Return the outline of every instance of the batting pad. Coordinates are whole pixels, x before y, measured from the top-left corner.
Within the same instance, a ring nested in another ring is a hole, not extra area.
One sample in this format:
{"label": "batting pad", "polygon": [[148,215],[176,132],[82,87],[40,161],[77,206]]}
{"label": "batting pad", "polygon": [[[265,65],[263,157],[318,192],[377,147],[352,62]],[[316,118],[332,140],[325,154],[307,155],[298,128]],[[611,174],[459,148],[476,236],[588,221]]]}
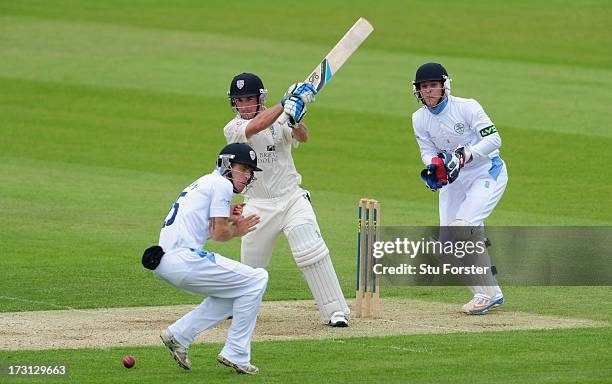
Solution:
{"label": "batting pad", "polygon": [[333,313],[337,312],[341,312],[347,315],[351,312],[342,293],[330,256],[328,249],[317,228],[311,224],[305,224],[296,227],[289,232],[287,236],[289,243],[297,265],[300,268],[318,306],[321,319],[325,324],[329,322]]}

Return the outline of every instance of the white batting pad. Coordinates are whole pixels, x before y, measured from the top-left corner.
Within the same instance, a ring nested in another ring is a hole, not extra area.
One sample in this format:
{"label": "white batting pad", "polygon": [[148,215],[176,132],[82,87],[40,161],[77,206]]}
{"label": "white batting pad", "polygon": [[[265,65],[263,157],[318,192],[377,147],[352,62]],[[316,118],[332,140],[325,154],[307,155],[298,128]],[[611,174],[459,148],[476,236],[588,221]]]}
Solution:
{"label": "white batting pad", "polygon": [[313,224],[305,224],[296,227],[288,233],[287,237],[295,259],[297,264],[300,268],[318,306],[321,318],[324,323],[329,322],[331,315],[335,312],[341,312],[347,315],[351,312],[342,293],[329,253],[329,251],[318,230]]}

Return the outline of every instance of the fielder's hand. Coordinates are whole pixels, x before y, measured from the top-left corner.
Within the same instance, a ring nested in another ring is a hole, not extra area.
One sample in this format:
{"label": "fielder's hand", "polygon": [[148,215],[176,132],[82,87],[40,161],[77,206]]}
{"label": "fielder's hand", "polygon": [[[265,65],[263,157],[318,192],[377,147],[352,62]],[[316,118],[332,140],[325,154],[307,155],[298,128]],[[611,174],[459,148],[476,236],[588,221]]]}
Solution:
{"label": "fielder's hand", "polygon": [[432,191],[436,191],[444,186],[448,184],[446,169],[443,162],[441,158],[437,157],[433,157],[431,163],[426,168],[421,171],[421,177],[425,182],[427,187],[431,189]]}
{"label": "fielder's hand", "polygon": [[245,203],[240,203],[231,206],[229,221],[234,222],[234,223],[241,217]]}
{"label": "fielder's hand", "polygon": [[234,236],[242,236],[256,229],[256,225],[260,222],[260,217],[254,214],[246,217],[241,216],[236,220],[234,224],[235,225],[235,229]]}
{"label": "fielder's hand", "polygon": [[296,96],[300,98],[305,104],[311,103],[315,101],[315,95],[318,93],[311,83],[293,83],[288,89],[283,97],[283,100],[289,99],[292,96]]}
{"label": "fielder's hand", "polygon": [[281,104],[283,105],[283,110],[289,117],[289,126],[292,128],[296,128],[302,120],[307,112],[306,106],[304,102],[300,98],[296,96],[291,96],[290,98],[281,100]]}

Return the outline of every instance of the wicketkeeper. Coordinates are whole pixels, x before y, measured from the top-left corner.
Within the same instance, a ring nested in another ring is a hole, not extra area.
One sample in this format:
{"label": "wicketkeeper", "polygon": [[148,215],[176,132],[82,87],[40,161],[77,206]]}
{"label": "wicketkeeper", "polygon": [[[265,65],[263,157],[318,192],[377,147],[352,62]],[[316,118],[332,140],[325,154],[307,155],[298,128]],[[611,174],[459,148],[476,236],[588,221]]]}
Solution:
{"label": "wicketkeeper", "polygon": [[[424,105],[412,115],[413,128],[425,168],[421,173],[423,180],[432,191],[440,190],[439,199],[440,227],[453,228],[453,239],[461,241],[485,241],[484,228],[484,221],[490,214],[501,198],[505,190],[508,178],[505,164],[498,154],[502,140],[498,131],[477,100],[451,96],[451,80],[443,65],[436,63],[422,64],[417,70],[413,86],[414,96]],[[470,314],[481,314],[504,303],[504,297],[495,277],[495,267],[491,272],[477,281],[478,285],[469,287],[474,296],[463,308],[464,312]],[[491,261],[488,253],[478,254],[478,264],[491,267]]]}

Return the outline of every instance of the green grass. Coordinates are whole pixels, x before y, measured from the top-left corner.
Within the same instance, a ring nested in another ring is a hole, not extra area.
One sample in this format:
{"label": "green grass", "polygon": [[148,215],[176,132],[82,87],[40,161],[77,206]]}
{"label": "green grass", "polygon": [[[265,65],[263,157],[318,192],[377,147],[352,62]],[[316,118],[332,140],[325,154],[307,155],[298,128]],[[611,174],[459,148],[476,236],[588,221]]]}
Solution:
{"label": "green grass", "polygon": [[[453,78],[453,94],[479,99],[503,136],[502,156],[508,165],[510,179],[506,193],[487,225],[612,225],[611,148],[612,32],[609,27],[612,9],[607,1],[504,2],[408,2],[330,1],[323,3],[250,2],[146,1],[88,1],[56,1],[0,2],[0,208],[5,223],[0,228],[0,311],[159,305],[199,302],[199,298],[180,293],[150,275],[138,263],[143,248],[156,242],[161,222],[180,189],[212,168],[216,153],[224,143],[222,127],[232,117],[225,94],[232,75],[246,70],[260,74],[269,90],[269,104],[277,101],[290,83],[304,77],[359,15],[369,18],[376,31],[318,97],[307,118],[312,138],[293,154],[311,196],[345,294],[353,296],[356,201],[364,195],[382,200],[384,225],[436,225],[438,197],[424,188],[418,174],[422,166],[410,124],[410,114],[418,107],[409,86],[418,65],[429,60],[443,62]],[[609,328],[602,329],[378,338],[316,342],[256,343],[253,355],[266,374],[257,380],[321,382],[320,371],[345,381],[473,382],[481,366],[493,367],[484,377],[499,382],[604,382],[611,375],[603,346],[612,342]],[[188,374],[178,371],[160,348],[32,352],[0,352],[0,361],[64,360],[74,366],[73,382],[125,381],[155,382],[162,378],[180,381],[233,380],[237,377],[209,364],[219,346],[195,346],[196,371]],[[612,321],[612,287],[506,287],[507,309]],[[311,297],[291,256],[285,239],[280,240],[274,254],[266,300],[305,299]],[[384,295],[463,303],[469,295],[464,288],[385,288]],[[239,241],[207,244],[209,249],[237,258]],[[120,356],[131,351],[139,356],[138,368],[129,372],[120,367]],[[302,356],[289,362],[279,356]]]}
{"label": "green grass", "polygon": [[[609,383],[612,361],[605,338],[610,338],[611,327],[602,328],[544,331],[502,332],[490,333],[483,337],[468,333],[441,335],[424,335],[404,337],[356,338],[344,340],[281,342],[261,342],[253,344],[253,362],[261,368],[261,374],[256,377],[239,376],[216,362],[215,358],[222,346],[215,344],[198,344],[189,351],[195,368],[189,372],[180,369],[164,347],[65,350],[13,352],[6,363],[18,364],[47,362],[69,365],[70,381],[81,383],[130,382],[224,383],[247,382],[285,383],[292,382],[309,383],[332,382],[438,383],[475,382],[516,383],[534,382],[545,383]],[[122,357],[128,354],[134,355],[137,360],[135,367],[127,371],[122,365]]]}

